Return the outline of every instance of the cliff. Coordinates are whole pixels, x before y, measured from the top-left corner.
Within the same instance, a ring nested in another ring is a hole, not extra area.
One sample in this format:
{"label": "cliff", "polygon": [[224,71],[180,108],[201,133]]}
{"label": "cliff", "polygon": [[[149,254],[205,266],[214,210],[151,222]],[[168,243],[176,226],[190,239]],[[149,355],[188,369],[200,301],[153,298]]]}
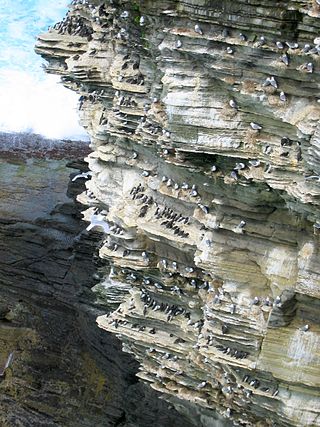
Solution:
{"label": "cliff", "polygon": [[96,319],[99,327],[116,335],[122,342],[124,351],[134,355],[140,365],[138,376],[199,425],[294,426],[319,426],[320,332],[319,318],[320,154],[319,99],[320,6],[317,0],[257,1],[200,0],[172,1],[74,1],[65,19],[37,39],[36,51],[47,61],[46,72],[59,74],[64,85],[79,94],[79,112],[81,123],[90,135],[92,152],[86,157],[93,176],[78,199],[85,206],[84,219],[105,233],[99,245],[99,284],[94,287],[98,299],[106,301],[104,314]]}
{"label": "cliff", "polygon": [[[98,231],[88,234],[81,219],[82,206],[73,199],[84,190],[85,178],[77,176],[86,170],[87,164],[75,159],[88,153],[88,144],[47,140],[35,135],[12,134],[1,135],[0,161],[1,185],[0,216],[0,401],[0,427],[86,427],[95,426],[99,427],[116,426],[120,427],[178,425],[182,427],[191,427],[187,419],[181,417],[162,400],[158,399],[157,393],[136,380],[137,364],[132,357],[123,353],[117,339],[96,327],[96,317],[104,313],[102,307],[94,302],[90,289],[97,281],[95,264],[93,260],[101,235]],[[8,359],[9,365],[7,369],[3,369]],[[8,355],[14,355],[11,363]]]}

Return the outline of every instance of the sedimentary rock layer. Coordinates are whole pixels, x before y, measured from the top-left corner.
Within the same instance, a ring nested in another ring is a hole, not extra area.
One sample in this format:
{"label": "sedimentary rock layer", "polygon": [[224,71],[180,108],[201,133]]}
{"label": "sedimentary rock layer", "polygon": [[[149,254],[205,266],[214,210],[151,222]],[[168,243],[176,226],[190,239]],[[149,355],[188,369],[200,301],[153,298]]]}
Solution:
{"label": "sedimentary rock layer", "polygon": [[214,426],[216,413],[238,425],[257,426],[319,426],[319,340],[319,326],[320,145],[319,136],[320,6],[316,0],[259,2],[255,1],[92,1],[73,1],[66,18],[37,39],[36,51],[47,61],[46,72],[60,74],[64,85],[79,94],[79,111],[81,122],[90,135],[92,152],[87,158],[93,176],[79,200],[87,207],[84,218],[106,232],[99,248],[101,283],[95,289],[108,300],[110,311],[96,320],[101,328],[114,333],[122,340],[124,350],[134,355],[140,364],[139,377],[161,392],[183,412],[200,414],[202,426]]}
{"label": "sedimentary rock layer", "polygon": [[[0,427],[33,427],[116,426],[136,427],[172,425],[191,426],[186,418],[182,418],[143,383],[138,383],[134,375],[137,371],[137,364],[132,357],[123,353],[118,340],[112,335],[97,328],[95,318],[103,313],[100,306],[94,303],[90,289],[97,281],[93,256],[101,236],[98,231],[88,234],[81,219],[81,205],[73,200],[84,189],[85,177],[76,178],[87,165],[82,161],[75,161],[76,148],[79,155],[87,152],[87,144],[79,143],[47,142],[35,135],[33,143],[31,136],[12,135],[11,154],[5,146],[5,153],[0,151],[1,196],[0,205]],[[14,355],[7,369],[3,370],[9,355]],[[19,139],[19,150],[14,145]],[[9,142],[9,135],[4,139]]]}

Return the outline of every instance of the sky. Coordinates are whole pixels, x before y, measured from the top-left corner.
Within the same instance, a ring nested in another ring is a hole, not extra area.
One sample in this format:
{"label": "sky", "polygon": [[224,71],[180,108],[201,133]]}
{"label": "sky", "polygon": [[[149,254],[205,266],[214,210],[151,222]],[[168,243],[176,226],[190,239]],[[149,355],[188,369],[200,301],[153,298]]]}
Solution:
{"label": "sky", "polygon": [[61,20],[65,15],[67,11],[68,0],[0,0],[0,131],[29,132],[37,133],[49,138],[60,139],[87,139],[87,133],[78,125],[77,106],[78,95],[63,87],[56,76],[46,75],[42,68],[45,61],[39,56],[34,53],[34,46],[37,35],[47,30],[49,26]]}

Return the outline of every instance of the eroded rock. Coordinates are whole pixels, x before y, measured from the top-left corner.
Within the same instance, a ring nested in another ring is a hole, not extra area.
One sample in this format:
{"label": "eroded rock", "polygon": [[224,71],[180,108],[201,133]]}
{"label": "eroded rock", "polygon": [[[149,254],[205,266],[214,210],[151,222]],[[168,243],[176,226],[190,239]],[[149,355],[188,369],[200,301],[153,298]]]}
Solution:
{"label": "eroded rock", "polygon": [[319,320],[316,314],[319,306],[319,172],[319,49],[318,38],[320,6],[315,1],[257,2],[209,1],[143,1],[135,3],[123,1],[92,1],[73,1],[66,19],[38,38],[36,49],[48,62],[47,71],[60,75],[65,86],[79,93],[79,112],[82,124],[91,136],[92,153],[86,158],[93,175],[79,201],[88,207],[83,218],[89,221],[93,214],[100,214],[110,228],[100,245],[99,298],[107,298],[106,314],[96,319],[100,327],[117,335],[123,343],[123,349],[134,355],[140,364],[139,377],[159,391],[183,413],[189,413],[191,404],[204,426],[214,425],[215,413],[240,426],[292,426],[319,425]]}

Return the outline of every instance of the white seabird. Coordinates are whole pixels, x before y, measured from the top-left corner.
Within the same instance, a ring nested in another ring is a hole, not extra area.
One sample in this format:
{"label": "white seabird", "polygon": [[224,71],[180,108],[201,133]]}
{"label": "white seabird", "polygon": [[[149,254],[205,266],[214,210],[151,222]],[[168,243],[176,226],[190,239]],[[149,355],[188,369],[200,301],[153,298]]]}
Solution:
{"label": "white seabird", "polygon": [[89,179],[87,178],[92,177],[93,173],[90,171],[86,172],[84,172],[73,177],[72,182],[76,181],[77,179],[82,178]]}
{"label": "white seabird", "polygon": [[90,223],[85,230],[89,231],[95,227],[102,227],[104,233],[109,233],[110,231],[110,227],[108,223],[104,220],[104,216],[100,214],[96,215],[94,214],[91,216]]}

